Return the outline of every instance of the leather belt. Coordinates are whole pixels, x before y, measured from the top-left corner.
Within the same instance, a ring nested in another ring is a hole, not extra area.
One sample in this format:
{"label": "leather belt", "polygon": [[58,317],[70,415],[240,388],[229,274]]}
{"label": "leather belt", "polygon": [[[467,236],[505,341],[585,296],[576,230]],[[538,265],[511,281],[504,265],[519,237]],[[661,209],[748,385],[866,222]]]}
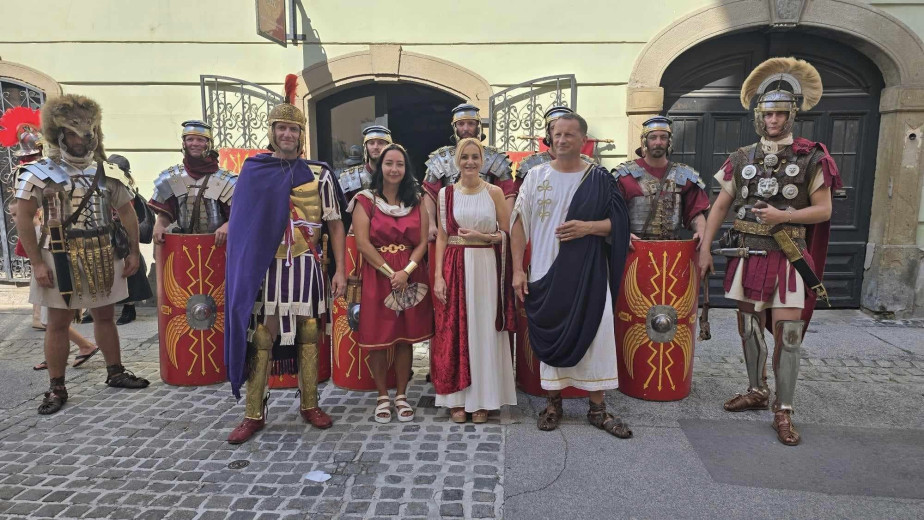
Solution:
{"label": "leather belt", "polygon": [[457,236],[450,236],[448,239],[448,245],[454,246],[473,247],[490,247],[494,245],[490,242],[478,239],[467,238],[456,235]]}
{"label": "leather belt", "polygon": [[[743,233],[764,236],[772,236],[771,230],[775,227],[768,224],[764,224],[736,219],[733,225],[734,229]],[[793,226],[783,225],[782,228],[784,232],[792,238],[797,239],[804,239],[806,235],[805,227],[801,226]]]}
{"label": "leather belt", "polygon": [[384,253],[390,253],[394,254],[400,251],[404,251],[408,249],[407,245],[401,244],[388,244],[390,245],[379,247],[378,250],[379,252]]}
{"label": "leather belt", "polygon": [[91,238],[108,235],[111,231],[111,225],[106,225],[101,227],[89,229],[71,229],[66,231],[66,238]]}

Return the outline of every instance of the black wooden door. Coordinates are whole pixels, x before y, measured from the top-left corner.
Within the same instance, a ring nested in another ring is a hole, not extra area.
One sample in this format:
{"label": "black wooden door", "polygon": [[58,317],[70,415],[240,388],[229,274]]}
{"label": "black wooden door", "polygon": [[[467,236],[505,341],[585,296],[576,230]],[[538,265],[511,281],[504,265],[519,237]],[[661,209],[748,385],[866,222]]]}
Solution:
{"label": "black wooden door", "polygon": [[[832,220],[832,232],[824,280],[834,307],[859,308],[869,223],[879,125],[879,97],[883,84],[881,73],[870,60],[855,50],[826,38],[791,32],[733,34],[698,45],[677,58],[662,77],[667,114],[675,120],[673,159],[694,166],[704,176],[713,199],[719,188],[712,177],[733,150],[758,140],[753,124],[753,113],[742,109],[739,100],[740,85],[753,68],[768,57],[793,56],[807,60],[818,69],[824,83],[824,94],[820,103],[809,112],[798,114],[794,135],[825,143],[837,163],[845,188],[835,193]],[[711,294],[718,305],[731,306],[732,302],[723,299],[724,259],[716,258],[717,276],[711,280]]]}

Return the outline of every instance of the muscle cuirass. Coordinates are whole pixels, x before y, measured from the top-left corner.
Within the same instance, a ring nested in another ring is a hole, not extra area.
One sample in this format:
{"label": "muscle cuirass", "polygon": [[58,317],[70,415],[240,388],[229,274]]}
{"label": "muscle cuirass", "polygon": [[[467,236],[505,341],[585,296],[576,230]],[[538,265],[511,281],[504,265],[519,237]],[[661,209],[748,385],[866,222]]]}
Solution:
{"label": "muscle cuirass", "polygon": [[[736,213],[735,228],[741,231],[740,246],[763,250],[780,250],[779,246],[773,238],[767,234],[769,226],[758,223],[750,209],[757,201],[763,201],[781,210],[798,210],[811,206],[809,188],[824,152],[816,150],[804,155],[796,155],[788,145],[775,154],[765,154],[757,143],[740,149],[731,156],[735,194],[733,209]],[[804,225],[793,224],[785,226],[797,245],[802,249],[806,247]]]}
{"label": "muscle cuirass", "polygon": [[[321,234],[320,229],[322,222],[322,207],[319,186],[319,181],[316,176],[312,181],[293,188],[290,194],[290,220],[295,221],[304,221],[309,226],[299,226],[299,222],[292,222],[295,228],[293,235],[294,241],[291,252],[293,258],[307,253],[309,249],[318,243]],[[288,249],[286,244],[281,244],[277,249],[275,257],[282,259],[287,258]],[[305,234],[310,235],[310,242],[305,238]]]}
{"label": "muscle cuirass", "polygon": [[227,204],[231,199],[237,176],[223,169],[196,179],[189,174],[182,163],[165,170],[155,181],[155,191],[153,200],[163,203],[172,196],[176,197],[178,212],[176,216],[176,223],[182,233],[213,233],[227,221],[221,209],[221,204]]}

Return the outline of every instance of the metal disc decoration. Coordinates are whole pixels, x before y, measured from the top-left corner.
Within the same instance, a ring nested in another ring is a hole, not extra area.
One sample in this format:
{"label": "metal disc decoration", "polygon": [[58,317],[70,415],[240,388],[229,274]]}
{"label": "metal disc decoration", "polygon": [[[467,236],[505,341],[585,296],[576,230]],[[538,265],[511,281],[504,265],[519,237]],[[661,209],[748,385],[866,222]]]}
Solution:
{"label": "metal disc decoration", "polygon": [[764,164],[766,167],[773,168],[779,163],[779,157],[775,154],[767,154],[764,158]]}
{"label": "metal disc decoration", "polygon": [[748,197],[749,193],[749,189],[747,185],[743,185],[741,189],[741,196],[744,200]]}
{"label": "metal disc decoration", "polygon": [[746,208],[744,207],[740,207],[742,208],[739,208],[736,215],[738,219],[744,219],[746,216]]}
{"label": "metal disc decoration", "polygon": [[782,195],[787,199],[794,199],[798,194],[798,186],[794,184],[786,184],[782,189]]}
{"label": "metal disc decoration", "polygon": [[757,173],[757,169],[755,165],[750,164],[745,166],[742,170],[741,174],[744,179],[749,180],[755,177]]}
{"label": "metal disc decoration", "polygon": [[791,163],[786,166],[784,170],[785,174],[790,177],[795,177],[800,173],[800,169],[798,165]]}
{"label": "metal disc decoration", "polygon": [[769,198],[775,196],[779,190],[779,181],[774,177],[760,179],[758,182],[757,191],[757,195],[763,198]]}
{"label": "metal disc decoration", "polygon": [[157,263],[158,295],[158,314],[161,378],[167,385],[194,386],[222,383],[226,380],[224,357],[225,246],[215,246],[213,234],[199,234],[191,235],[166,233],[164,243],[158,247]]}
{"label": "metal disc decoration", "polygon": [[617,304],[615,322],[620,391],[630,396],[646,400],[667,401],[683,399],[690,394],[699,291],[699,280],[696,274],[696,244],[693,240],[675,241],[652,241],[638,240],[633,242],[636,249],[629,254]]}

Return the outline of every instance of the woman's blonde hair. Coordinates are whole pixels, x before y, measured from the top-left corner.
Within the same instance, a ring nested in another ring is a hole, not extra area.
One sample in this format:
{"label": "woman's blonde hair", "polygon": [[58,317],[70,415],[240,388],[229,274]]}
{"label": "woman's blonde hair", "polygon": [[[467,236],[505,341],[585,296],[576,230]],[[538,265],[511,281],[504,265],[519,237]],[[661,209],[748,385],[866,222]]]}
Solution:
{"label": "woman's blonde hair", "polygon": [[484,162],[484,146],[480,140],[475,138],[470,137],[459,140],[457,144],[455,152],[454,161],[457,167],[461,169],[460,158],[462,150],[469,145],[473,144],[478,147],[480,155]]}

